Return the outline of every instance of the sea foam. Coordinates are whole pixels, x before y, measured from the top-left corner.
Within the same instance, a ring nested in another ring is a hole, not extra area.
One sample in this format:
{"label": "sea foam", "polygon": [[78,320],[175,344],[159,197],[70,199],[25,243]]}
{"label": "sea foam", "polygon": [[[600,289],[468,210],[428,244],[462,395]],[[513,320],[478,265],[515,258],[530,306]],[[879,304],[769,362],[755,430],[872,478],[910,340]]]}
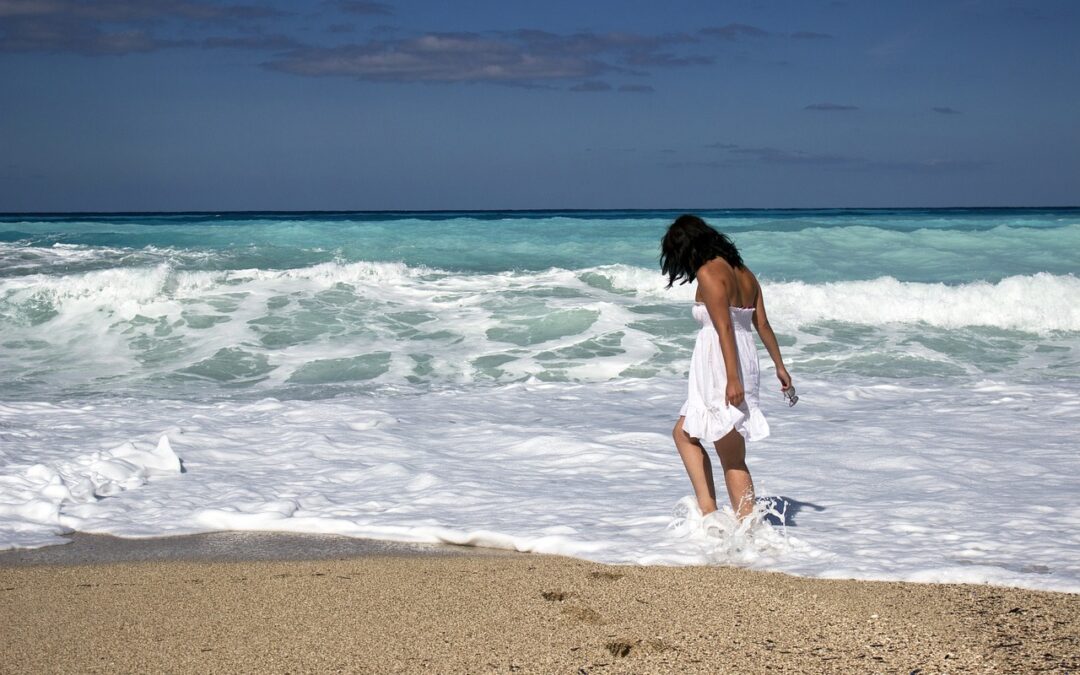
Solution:
{"label": "sea foam", "polygon": [[[1074,383],[1051,388],[989,380],[953,387],[800,379],[801,402],[786,408],[778,392],[762,399],[774,434],[747,449],[762,511],[750,530],[724,513],[690,527],[672,527],[674,509],[690,488],[669,432],[685,393],[685,381],[676,378],[581,384],[539,382],[439,391],[399,397],[347,396],[326,400],[200,402],[116,400],[85,405],[12,403],[0,407],[0,433],[5,453],[0,492],[5,507],[0,546],[45,546],[69,530],[141,537],[235,529],[327,533],[405,541],[449,543],[568,555],[613,564],[732,564],[817,577],[989,583],[1080,592],[1080,542],[1061,534],[1080,528],[1080,511],[1071,492],[1079,467],[1070,430],[1080,424],[1080,391]],[[84,452],[88,443],[116,449],[119,430],[141,455]],[[150,452],[163,434],[184,465],[180,474],[170,453]],[[70,486],[97,473],[94,490],[72,491]],[[124,459],[116,476],[92,467]]]}
{"label": "sea foam", "polygon": [[[162,434],[155,446],[144,441],[123,443],[115,447],[48,463],[39,463],[0,474],[0,547],[30,547],[63,542],[58,536],[80,529],[79,505],[93,504],[100,499],[115,496],[126,490],[138,488],[152,479],[181,473],[181,461],[172,450],[167,435]],[[46,415],[51,411],[45,405],[19,411],[25,415]],[[0,406],[6,416],[11,414],[11,408]],[[19,436],[16,431],[2,436]]]}
{"label": "sea foam", "polygon": [[[328,263],[301,268],[280,270],[248,269],[217,271],[176,270],[164,263],[152,267],[116,268],[64,275],[35,274],[0,280],[0,306],[13,314],[22,305],[48,306],[54,311],[105,311],[127,319],[139,313],[152,315],[169,309],[176,302],[198,300],[221,293],[285,293],[329,289],[341,284],[366,297],[389,293],[397,300],[454,300],[454,306],[475,305],[492,292],[530,291],[543,298],[543,292],[571,291],[611,302],[643,300],[691,301],[690,287],[664,288],[664,279],[653,270],[618,264],[577,270],[552,269],[542,272],[465,275],[396,263]],[[768,304],[782,324],[794,327],[825,321],[842,321],[860,324],[917,323],[943,327],[988,326],[1041,333],[1048,331],[1080,331],[1080,309],[1073,300],[1080,292],[1080,277],[1040,273],[1008,277],[992,284],[984,281],[956,284],[905,282],[887,276],[869,280],[819,283],[762,281]]]}
{"label": "sea foam", "polygon": [[[557,381],[601,381],[629,377],[677,376],[683,372],[696,325],[689,316],[692,288],[665,289],[662,277],[652,271],[626,265],[490,274],[463,274],[396,263],[332,262],[294,269],[182,270],[163,264],[54,275],[36,274],[0,279],[0,317],[5,323],[0,363],[15,383],[7,396],[42,398],[55,394],[74,395],[121,383],[130,391],[187,396],[248,389],[277,397],[308,396],[315,385],[349,388],[522,381],[532,377]],[[1077,373],[1077,362],[1071,355],[1080,327],[1080,279],[1072,275],[1039,274],[955,285],[904,282],[890,278],[817,284],[762,281],[771,324],[786,338],[785,355],[803,372],[906,376],[971,376],[1020,367],[1023,372]]]}

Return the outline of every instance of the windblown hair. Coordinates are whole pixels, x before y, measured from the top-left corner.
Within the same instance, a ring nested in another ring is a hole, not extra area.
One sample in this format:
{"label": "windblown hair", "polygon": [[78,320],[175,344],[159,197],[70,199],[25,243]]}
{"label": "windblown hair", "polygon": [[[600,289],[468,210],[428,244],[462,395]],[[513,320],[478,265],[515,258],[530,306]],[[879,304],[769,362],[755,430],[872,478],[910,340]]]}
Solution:
{"label": "windblown hair", "polygon": [[668,289],[681,279],[680,284],[690,283],[695,280],[699,267],[719,256],[735,268],[745,267],[742,258],[733,242],[724,234],[712,228],[699,217],[691,214],[685,214],[676,219],[668,229],[661,241],[661,253],[660,260],[662,272],[669,277]]}

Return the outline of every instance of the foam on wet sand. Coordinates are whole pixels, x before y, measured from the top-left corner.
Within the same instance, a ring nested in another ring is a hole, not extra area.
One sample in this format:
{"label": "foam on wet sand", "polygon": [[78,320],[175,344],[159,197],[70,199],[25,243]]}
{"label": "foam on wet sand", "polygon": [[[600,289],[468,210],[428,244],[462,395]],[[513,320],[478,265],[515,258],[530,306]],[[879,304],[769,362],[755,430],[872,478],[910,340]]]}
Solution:
{"label": "foam on wet sand", "polygon": [[[771,498],[782,517],[762,513],[766,528],[748,545],[675,527],[672,511],[689,486],[667,434],[686,389],[683,380],[655,380],[586,384],[532,382],[493,388],[451,389],[389,399],[357,396],[318,401],[187,402],[124,400],[79,404],[0,403],[0,428],[34,464],[0,470],[0,548],[57,544],[70,531],[140,537],[232,530],[322,533],[413,542],[473,545],[571,556],[608,564],[735,564],[808,576],[862,579],[986,583],[1071,592],[1080,591],[1080,542],[1061,533],[1076,530],[1074,442],[1047,418],[1067,427],[1080,418],[1075,386],[1046,387],[986,380],[963,391],[923,385],[801,381],[804,402],[788,410],[777,393],[769,411],[775,436],[750,448],[749,461],[761,496]],[[97,496],[75,499],[96,484]]]}

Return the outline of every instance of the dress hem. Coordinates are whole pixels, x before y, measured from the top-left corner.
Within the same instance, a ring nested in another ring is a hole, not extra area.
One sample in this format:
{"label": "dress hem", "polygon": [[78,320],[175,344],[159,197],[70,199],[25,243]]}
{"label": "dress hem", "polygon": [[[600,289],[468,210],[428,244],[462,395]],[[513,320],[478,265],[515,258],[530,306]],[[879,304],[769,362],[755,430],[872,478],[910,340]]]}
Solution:
{"label": "dress hem", "polygon": [[738,431],[746,440],[751,442],[763,440],[771,434],[767,420],[759,409],[753,408],[747,412],[737,407],[696,408],[686,405],[682,413],[683,417],[682,430],[690,436],[700,441],[714,442],[724,437],[733,430]]}

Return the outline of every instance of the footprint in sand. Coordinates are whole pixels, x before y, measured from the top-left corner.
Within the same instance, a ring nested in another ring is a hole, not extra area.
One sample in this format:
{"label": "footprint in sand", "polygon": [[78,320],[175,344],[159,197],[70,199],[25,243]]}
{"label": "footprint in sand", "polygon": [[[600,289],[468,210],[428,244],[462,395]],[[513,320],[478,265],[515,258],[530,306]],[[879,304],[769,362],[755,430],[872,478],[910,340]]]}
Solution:
{"label": "footprint in sand", "polygon": [[621,578],[625,576],[625,574],[605,571],[593,571],[588,574],[591,579],[598,580],[613,581]]}
{"label": "footprint in sand", "polygon": [[609,653],[618,658],[624,658],[634,655],[639,655],[645,653],[652,653],[665,651],[672,648],[662,640],[657,638],[644,640],[635,640],[623,639],[610,641],[605,644],[605,648]]}
{"label": "footprint in sand", "polygon": [[572,606],[566,606],[561,609],[561,614],[577,622],[598,625],[606,622],[599,613],[588,607],[570,605]]}

